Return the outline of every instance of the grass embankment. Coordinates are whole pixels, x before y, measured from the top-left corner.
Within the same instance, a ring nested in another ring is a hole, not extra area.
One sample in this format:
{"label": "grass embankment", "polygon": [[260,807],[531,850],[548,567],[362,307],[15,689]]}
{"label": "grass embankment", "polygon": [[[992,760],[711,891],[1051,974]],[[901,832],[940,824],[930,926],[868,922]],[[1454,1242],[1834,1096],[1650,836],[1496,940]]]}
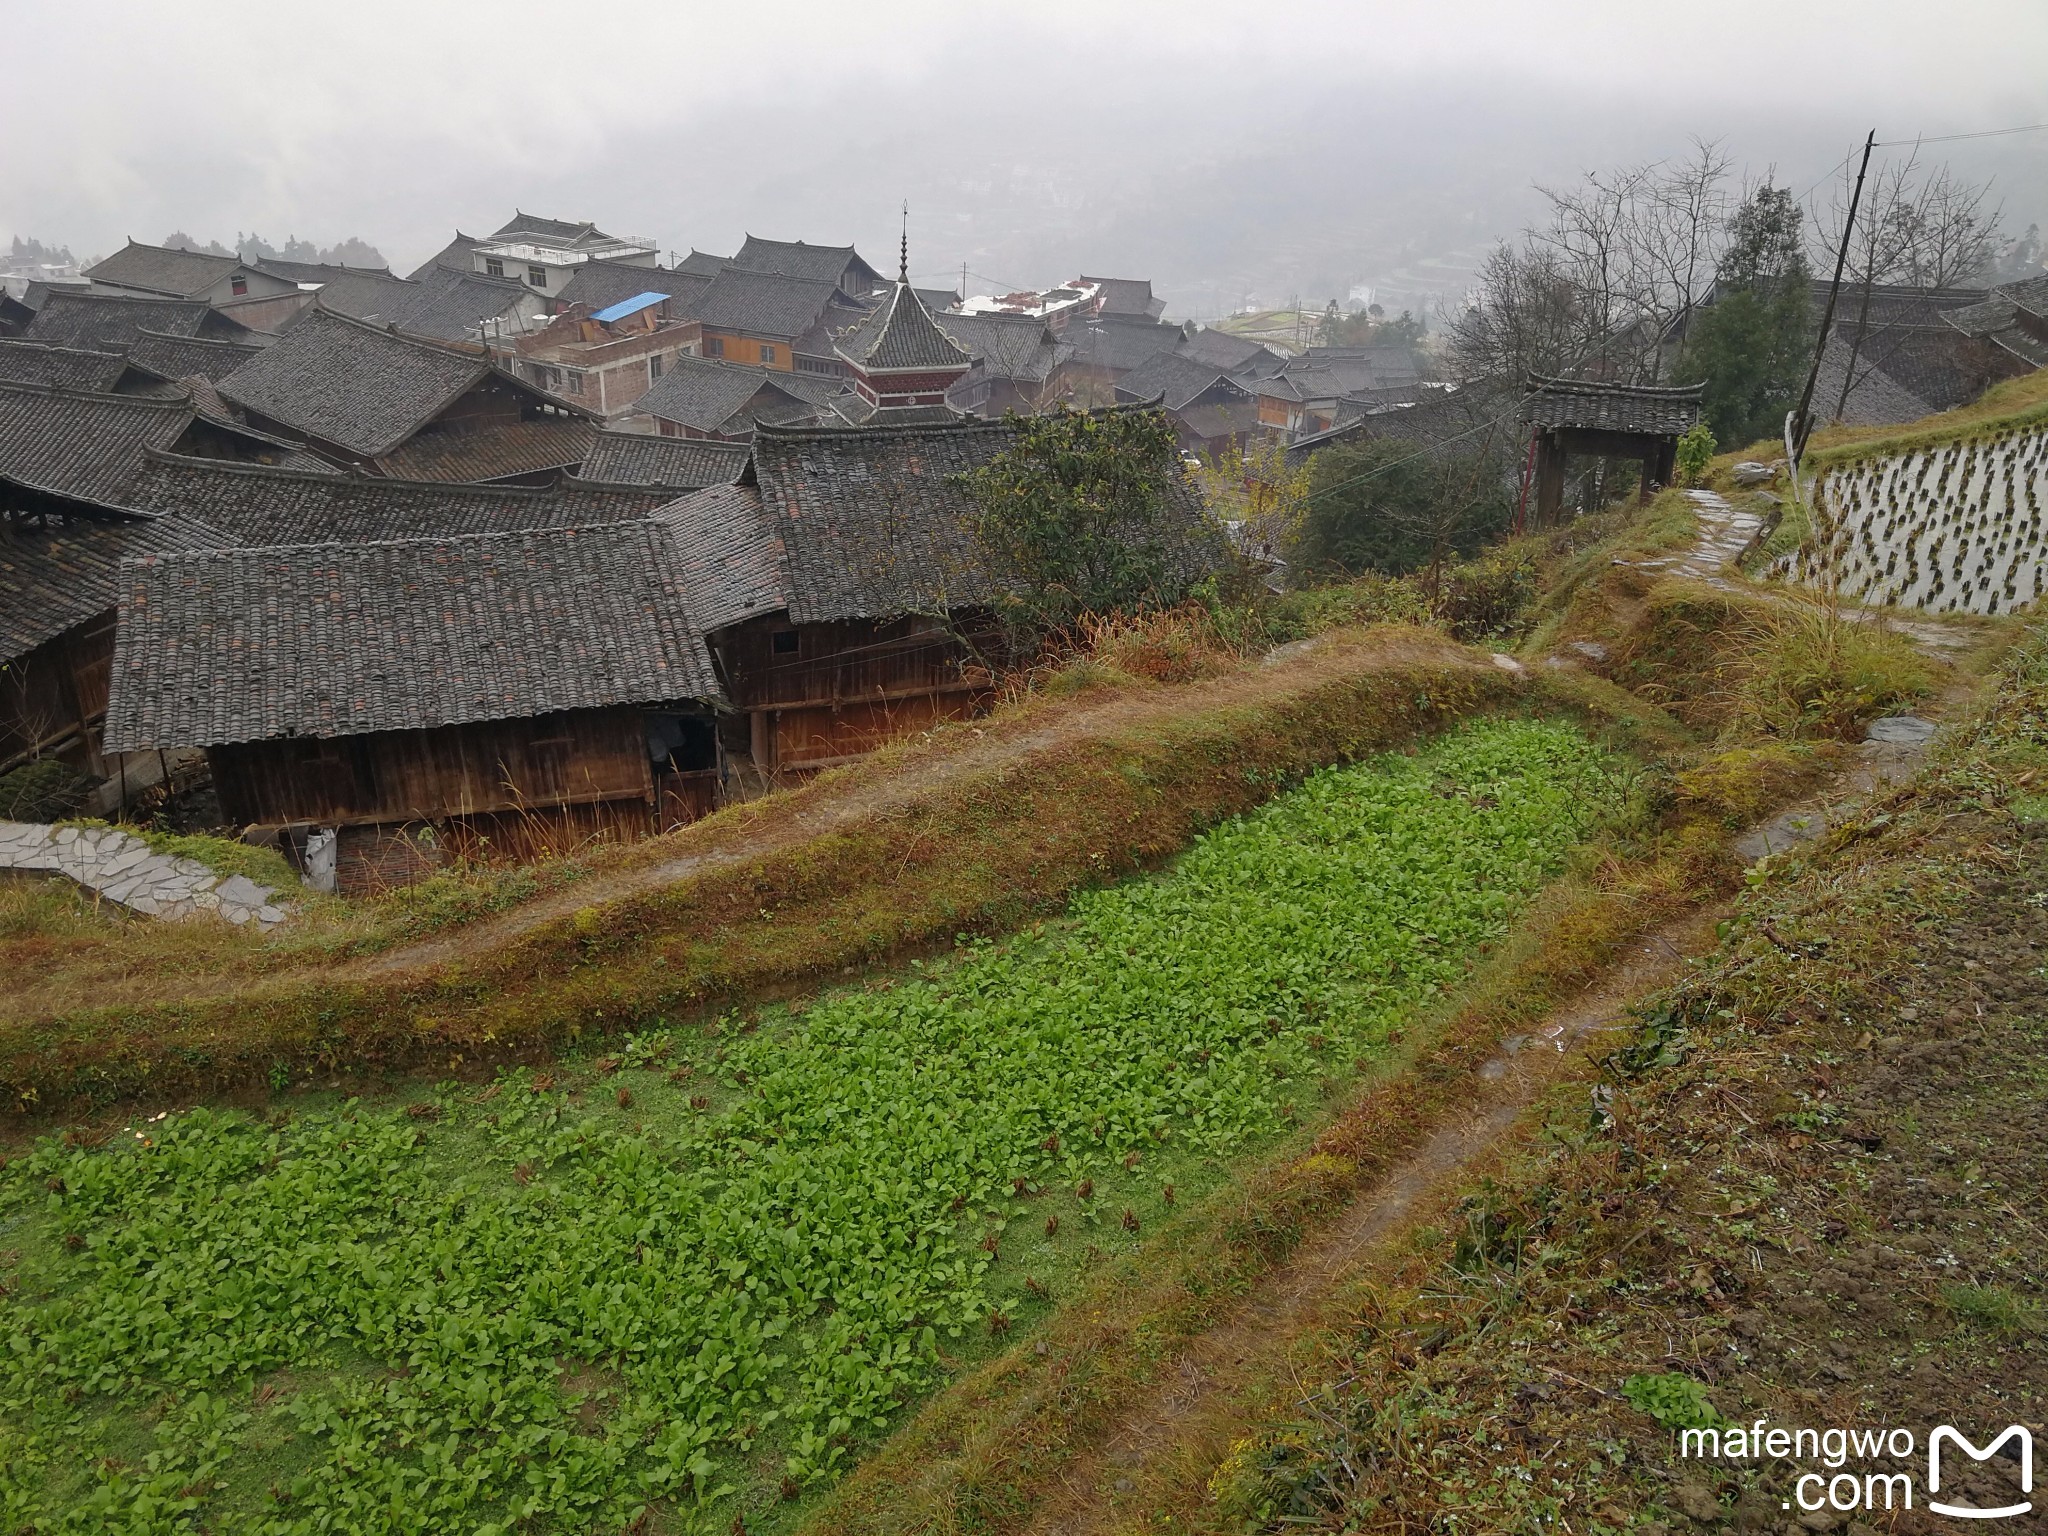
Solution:
{"label": "grass embankment", "polygon": [[[2040,1305],[2048,1159],[2042,1128],[2048,861],[2048,639],[2037,633],[2004,665],[1981,717],[1955,732],[1920,779],[1835,829],[1804,856],[1774,860],[1750,883],[1718,953],[1692,978],[1642,1007],[1640,1036],[1546,1100],[1511,1153],[1361,1274],[1347,1302],[1354,1325],[1301,1343],[1294,1380],[1237,1405],[1241,1439],[1189,1486],[1161,1491],[1131,1528],[1194,1531],[1818,1530],[1895,1525],[1903,1510],[1812,1508],[1831,1478],[1910,1477],[1915,1510],[1898,1529],[1927,1530],[1926,1435],[1948,1421],[1985,1443],[2008,1422],[2038,1423],[2048,1399],[2048,1317]],[[1772,1428],[1907,1427],[1915,1451],[1839,1462],[1752,1446],[1715,1460],[1679,1457],[1678,1428],[1763,1421]],[[2013,1502],[2016,1468],[1950,1458],[1942,1496],[1982,1507]]]}
{"label": "grass embankment", "polygon": [[[1327,772],[1206,836],[1167,874],[1077,896],[1064,922],[1002,945],[968,944],[947,966],[783,1010],[628,1038],[622,1055],[567,1086],[520,1071],[481,1090],[446,1084],[406,1108],[314,1107],[272,1118],[202,1111],[139,1123],[101,1148],[52,1137],[0,1175],[0,1218],[21,1250],[0,1358],[0,1511],[13,1523],[158,1521],[171,1505],[216,1530],[441,1530],[455,1527],[729,1529],[735,1488],[751,1526],[840,1468],[910,1395],[1064,1296],[1091,1269],[1135,1252],[1146,1226],[1225,1184],[1234,1159],[1326,1114],[1358,1074],[1382,1071],[1415,1008],[1457,984],[1595,824],[1630,800],[1638,772],[1563,724],[1491,720],[1462,727],[1421,751]],[[1332,1185],[1348,1130],[1310,1161]]]}
{"label": "grass embankment", "polygon": [[1905,453],[1966,439],[1991,437],[2048,424],[2048,371],[2039,371],[1995,385],[1971,403],[1906,424],[1863,427],[1827,427],[1813,434],[1806,461],[1814,473],[1840,464],[1867,457]]}
{"label": "grass embankment", "polygon": [[904,745],[840,778],[725,812],[660,843],[670,859],[738,847],[730,861],[553,916],[502,942],[453,949],[422,971],[323,970],[248,981],[218,996],[104,1008],[72,995],[64,1008],[0,1024],[0,1091],[16,1113],[304,1081],[315,1075],[537,1059],[591,1036],[854,966],[966,932],[1000,932],[1059,907],[1073,890],[1159,863],[1216,821],[1251,808],[1320,765],[1357,759],[1487,710],[1573,711],[1639,736],[1669,729],[1656,714],[1594,679],[1511,675],[1429,632],[1396,628],[1324,639],[1312,653],[1178,690],[1110,691],[953,732],[929,758]]}

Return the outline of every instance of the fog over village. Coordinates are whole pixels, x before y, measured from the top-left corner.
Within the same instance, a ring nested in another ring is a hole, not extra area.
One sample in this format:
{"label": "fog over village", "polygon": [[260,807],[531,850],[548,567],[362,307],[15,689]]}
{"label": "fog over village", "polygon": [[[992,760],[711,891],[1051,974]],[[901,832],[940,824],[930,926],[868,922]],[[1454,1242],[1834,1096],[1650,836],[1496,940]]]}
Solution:
{"label": "fog over village", "polygon": [[2038,1],[1313,0],[1283,12],[1216,4],[532,5],[0,5],[0,935],[0,1536],[1921,1536],[2034,1528],[2048,1389],[2048,10]]}

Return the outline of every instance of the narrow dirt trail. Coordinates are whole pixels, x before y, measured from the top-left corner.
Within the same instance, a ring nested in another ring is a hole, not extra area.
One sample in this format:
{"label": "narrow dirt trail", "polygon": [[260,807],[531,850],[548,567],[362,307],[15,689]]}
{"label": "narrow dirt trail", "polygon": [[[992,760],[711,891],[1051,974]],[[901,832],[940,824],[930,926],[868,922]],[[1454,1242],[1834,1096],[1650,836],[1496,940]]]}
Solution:
{"label": "narrow dirt trail", "polygon": [[1440,1126],[1410,1157],[1356,1198],[1259,1287],[1223,1325],[1205,1334],[1171,1364],[1160,1391],[1132,1411],[1049,1492],[1024,1532],[1029,1536],[1073,1536],[1117,1530],[1124,1495],[1138,1491],[1138,1479],[1179,1450],[1185,1437],[1199,1433],[1206,1411],[1272,1374],[1304,1333],[1340,1319],[1337,1314],[1348,1285],[1378,1246],[1400,1231],[1411,1216],[1453,1188],[1512,1131],[1517,1119],[1590,1042],[1621,1026],[1629,1003],[1676,978],[1690,958],[1710,950],[1719,907],[1694,911],[1635,941],[1607,975],[1530,1035],[1512,1038],[1479,1070],[1482,1091],[1465,1114]]}
{"label": "narrow dirt trail", "polygon": [[[1163,1479],[1203,1464],[1202,1451],[1220,1436],[1217,1420],[1237,1396],[1279,1376],[1295,1343],[1320,1326],[1339,1323],[1342,1303],[1356,1277],[1414,1216],[1463,1185],[1473,1169],[1515,1133],[1519,1118],[1603,1033],[1620,1027],[1629,1005],[1675,980],[1691,959],[1712,951],[1723,904],[1690,912],[1638,940],[1602,978],[1531,1035],[1511,1039],[1479,1070],[1479,1092],[1466,1112],[1440,1125],[1420,1148],[1354,1200],[1248,1296],[1225,1322],[1197,1339],[1166,1367],[1159,1387],[1075,1460],[1021,1528],[1026,1536],[1107,1536],[1133,1522]],[[1732,845],[1749,862],[1814,835],[1918,768],[1934,736],[1929,728],[1880,733],[1839,766],[1827,784],[1750,829]],[[1719,498],[1697,499],[1701,533],[1689,553],[1653,564],[1732,591],[1726,569],[1754,545],[1763,522]],[[1911,637],[1938,660],[1953,659],[1955,631],[1935,623],[1936,634]],[[1969,681],[1953,676],[1934,707],[1944,714],[1969,693]]]}

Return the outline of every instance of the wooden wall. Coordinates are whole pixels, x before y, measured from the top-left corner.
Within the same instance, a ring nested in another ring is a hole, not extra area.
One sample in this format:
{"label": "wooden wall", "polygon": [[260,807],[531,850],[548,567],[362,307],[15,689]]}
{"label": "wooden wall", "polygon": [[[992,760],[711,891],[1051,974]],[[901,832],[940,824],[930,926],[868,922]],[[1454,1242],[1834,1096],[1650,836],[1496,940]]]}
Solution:
{"label": "wooden wall", "polygon": [[22,655],[0,665],[0,772],[30,758],[53,756],[96,775],[105,773],[99,742],[107,704],[114,639],[114,616],[110,611],[74,627]]}
{"label": "wooden wall", "polygon": [[404,822],[628,798],[650,803],[653,785],[641,710],[619,707],[459,726],[324,739],[278,740],[208,748],[224,815],[233,824]]}
{"label": "wooden wall", "polygon": [[[820,768],[867,753],[886,741],[924,728],[941,718],[965,718],[986,703],[994,684],[990,673],[958,638],[937,620],[920,616],[796,625],[777,614],[737,626],[719,638],[716,647],[733,703],[750,716],[750,742],[756,767],[767,774]],[[996,640],[989,625],[974,630],[985,660]]]}

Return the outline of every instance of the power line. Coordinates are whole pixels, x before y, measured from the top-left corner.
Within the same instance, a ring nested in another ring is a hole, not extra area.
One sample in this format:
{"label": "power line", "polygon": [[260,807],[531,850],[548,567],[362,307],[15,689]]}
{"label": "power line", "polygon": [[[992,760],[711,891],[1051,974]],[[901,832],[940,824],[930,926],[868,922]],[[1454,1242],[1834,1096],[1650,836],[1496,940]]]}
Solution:
{"label": "power line", "polygon": [[2048,130],[2048,122],[1992,130],[1892,141],[1878,141],[1875,147],[1903,147],[1997,137],[2036,131]]}
{"label": "power line", "polygon": [[1452,444],[1496,427],[1516,413],[1517,408],[1513,407],[1499,415],[1466,431],[1441,440],[1412,454],[1325,488],[1304,498],[1304,502],[1312,502],[1357,484],[1377,477],[1419,459],[1427,457]]}

